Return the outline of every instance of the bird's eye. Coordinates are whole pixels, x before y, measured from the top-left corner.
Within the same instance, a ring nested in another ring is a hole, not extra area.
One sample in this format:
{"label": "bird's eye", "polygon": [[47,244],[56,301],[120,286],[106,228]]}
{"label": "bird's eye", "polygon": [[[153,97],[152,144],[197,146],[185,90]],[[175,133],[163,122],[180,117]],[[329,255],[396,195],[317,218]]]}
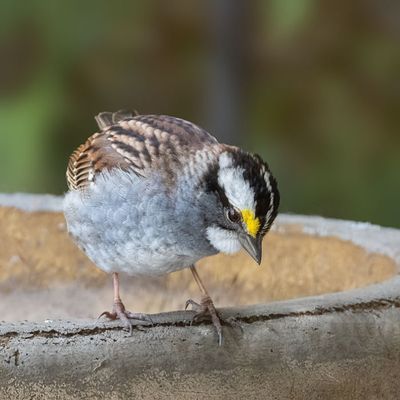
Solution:
{"label": "bird's eye", "polygon": [[238,223],[241,219],[241,215],[240,214],[237,210],[233,208],[229,208],[227,211],[227,216],[230,221],[234,223]]}

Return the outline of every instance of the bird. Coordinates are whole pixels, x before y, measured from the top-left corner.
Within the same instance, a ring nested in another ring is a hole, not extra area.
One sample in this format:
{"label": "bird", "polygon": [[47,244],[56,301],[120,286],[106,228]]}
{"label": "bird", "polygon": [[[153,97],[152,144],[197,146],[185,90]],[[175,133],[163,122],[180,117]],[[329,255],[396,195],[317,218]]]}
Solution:
{"label": "bird", "polygon": [[73,152],[69,159],[66,174],[68,190],[64,197],[64,212],[69,234],[78,246],[96,266],[113,277],[114,298],[112,311],[105,311],[101,315],[113,320],[118,319],[132,333],[131,319],[153,322],[148,314],[129,312],[120,298],[120,274],[135,276],[163,275],[186,268],[190,269],[201,293],[201,301],[187,300],[185,308],[191,307],[195,311],[194,320],[210,317],[218,336],[218,344],[222,344],[222,328],[221,319],[209,294],[200,277],[195,265],[202,258],[220,253],[233,254],[243,249],[260,265],[262,257],[262,241],[277,216],[280,200],[278,187],[267,163],[259,156],[235,146],[221,143],[204,129],[184,119],[165,115],[143,115],[124,110],[114,112],[102,112],[95,117],[99,129]]}

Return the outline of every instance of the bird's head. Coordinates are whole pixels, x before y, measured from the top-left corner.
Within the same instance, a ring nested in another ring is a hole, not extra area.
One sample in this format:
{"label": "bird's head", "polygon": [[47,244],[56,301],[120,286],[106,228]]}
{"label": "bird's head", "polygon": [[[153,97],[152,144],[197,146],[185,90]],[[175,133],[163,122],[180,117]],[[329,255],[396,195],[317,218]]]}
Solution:
{"label": "bird's head", "polygon": [[269,170],[268,165],[257,155],[248,153],[236,148],[230,148],[219,156],[218,161],[207,175],[207,191],[215,195],[217,207],[217,211],[206,230],[208,239],[217,250],[226,253],[233,253],[239,251],[243,247],[255,261],[260,265],[262,256],[262,239],[269,229],[277,214],[280,198],[276,181]]}

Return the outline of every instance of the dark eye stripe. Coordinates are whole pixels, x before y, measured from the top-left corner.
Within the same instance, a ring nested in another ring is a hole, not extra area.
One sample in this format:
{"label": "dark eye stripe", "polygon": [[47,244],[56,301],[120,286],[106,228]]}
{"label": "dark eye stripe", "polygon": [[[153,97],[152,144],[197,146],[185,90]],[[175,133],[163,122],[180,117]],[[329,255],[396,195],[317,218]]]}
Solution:
{"label": "dark eye stripe", "polygon": [[225,193],[221,187],[219,186],[218,185],[217,192],[219,196],[220,200],[224,207],[230,207],[230,203]]}
{"label": "dark eye stripe", "polygon": [[203,178],[206,183],[206,190],[210,192],[213,192],[217,194],[222,204],[225,208],[229,208],[231,206],[227,197],[224,191],[221,187],[218,182],[218,175],[219,167],[217,162],[214,167],[215,168],[211,168]]}

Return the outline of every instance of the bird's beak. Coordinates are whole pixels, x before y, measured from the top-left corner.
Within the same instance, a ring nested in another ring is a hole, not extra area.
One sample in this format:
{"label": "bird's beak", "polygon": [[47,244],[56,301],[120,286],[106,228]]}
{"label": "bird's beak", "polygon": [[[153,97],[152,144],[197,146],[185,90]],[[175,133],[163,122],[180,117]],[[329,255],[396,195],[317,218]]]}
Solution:
{"label": "bird's beak", "polygon": [[246,234],[242,234],[240,235],[239,236],[239,240],[243,249],[245,249],[252,258],[259,264],[261,263],[262,255],[262,246],[261,237],[258,237],[254,238],[253,236]]}

